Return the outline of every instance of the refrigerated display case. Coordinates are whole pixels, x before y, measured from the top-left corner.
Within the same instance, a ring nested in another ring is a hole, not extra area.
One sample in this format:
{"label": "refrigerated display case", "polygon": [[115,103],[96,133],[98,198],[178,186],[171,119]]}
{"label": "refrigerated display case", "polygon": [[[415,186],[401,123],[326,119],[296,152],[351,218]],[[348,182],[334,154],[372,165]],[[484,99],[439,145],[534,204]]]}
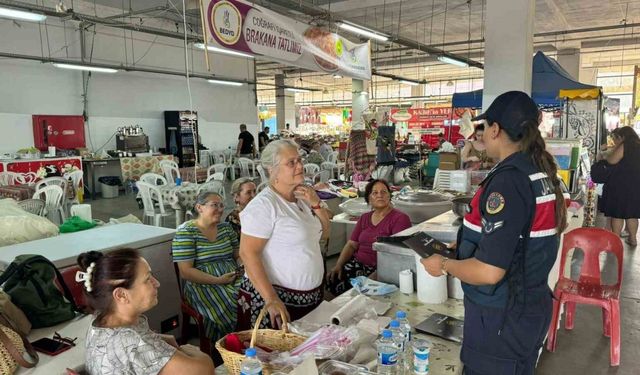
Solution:
{"label": "refrigerated display case", "polygon": [[166,152],[178,158],[179,167],[191,167],[195,165],[196,161],[196,146],[198,138],[198,129],[197,112],[185,111],[165,111]]}

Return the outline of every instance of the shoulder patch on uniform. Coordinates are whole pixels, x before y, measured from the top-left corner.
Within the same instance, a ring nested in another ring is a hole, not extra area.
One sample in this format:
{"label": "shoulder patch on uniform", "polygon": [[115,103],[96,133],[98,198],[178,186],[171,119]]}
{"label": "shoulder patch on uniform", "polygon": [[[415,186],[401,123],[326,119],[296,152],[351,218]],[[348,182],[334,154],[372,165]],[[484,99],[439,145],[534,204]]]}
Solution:
{"label": "shoulder patch on uniform", "polygon": [[496,192],[491,192],[486,201],[486,209],[487,213],[492,215],[501,212],[505,205],[505,199],[500,193]]}

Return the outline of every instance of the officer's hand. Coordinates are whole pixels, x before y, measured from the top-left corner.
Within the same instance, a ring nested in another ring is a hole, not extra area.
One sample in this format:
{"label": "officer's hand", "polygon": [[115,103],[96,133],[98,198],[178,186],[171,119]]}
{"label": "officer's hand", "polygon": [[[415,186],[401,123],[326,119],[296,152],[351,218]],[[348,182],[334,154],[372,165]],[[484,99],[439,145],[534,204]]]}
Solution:
{"label": "officer's hand", "polygon": [[426,271],[432,276],[436,277],[443,276],[442,267],[442,255],[435,254],[427,258],[422,259],[421,262]]}

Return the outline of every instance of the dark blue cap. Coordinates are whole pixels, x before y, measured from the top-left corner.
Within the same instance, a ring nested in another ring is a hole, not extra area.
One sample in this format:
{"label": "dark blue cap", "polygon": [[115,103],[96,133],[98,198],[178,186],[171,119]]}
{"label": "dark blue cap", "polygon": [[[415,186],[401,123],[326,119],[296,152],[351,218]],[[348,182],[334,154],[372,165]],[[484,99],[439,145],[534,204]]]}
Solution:
{"label": "dark blue cap", "polygon": [[494,100],[486,111],[480,115],[473,118],[472,121],[489,119],[487,120],[498,123],[513,139],[520,139],[524,131],[525,124],[531,120],[538,122],[539,111],[537,106],[528,94],[520,91],[509,91],[500,95]]}

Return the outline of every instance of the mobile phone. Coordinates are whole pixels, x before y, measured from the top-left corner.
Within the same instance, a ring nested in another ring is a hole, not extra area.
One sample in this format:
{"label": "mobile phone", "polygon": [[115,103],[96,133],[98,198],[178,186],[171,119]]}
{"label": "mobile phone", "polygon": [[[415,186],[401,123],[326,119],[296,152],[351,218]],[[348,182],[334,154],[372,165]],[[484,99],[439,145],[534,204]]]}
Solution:
{"label": "mobile phone", "polygon": [[48,338],[42,338],[32,343],[33,348],[40,352],[48,355],[53,356],[57,355],[73,347],[70,344]]}

